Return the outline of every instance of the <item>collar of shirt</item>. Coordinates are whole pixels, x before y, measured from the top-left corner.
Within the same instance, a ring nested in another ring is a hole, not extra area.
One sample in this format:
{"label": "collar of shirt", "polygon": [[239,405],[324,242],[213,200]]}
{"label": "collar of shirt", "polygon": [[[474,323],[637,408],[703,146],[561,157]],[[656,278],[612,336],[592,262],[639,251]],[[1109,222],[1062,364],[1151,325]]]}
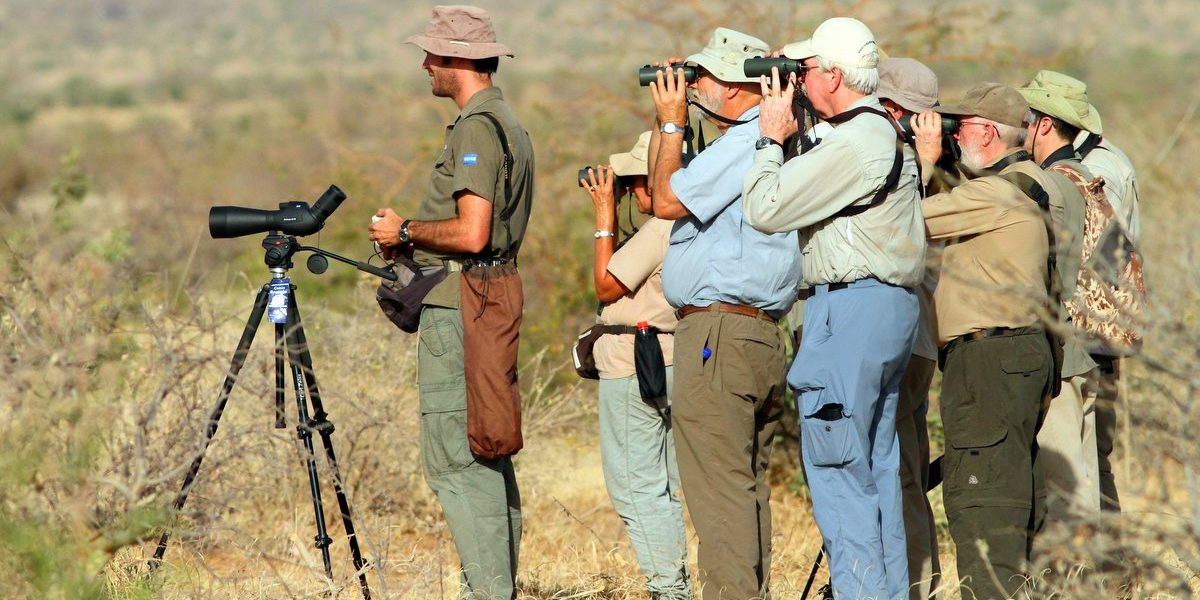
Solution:
{"label": "collar of shirt", "polygon": [[492,100],[502,100],[503,96],[500,88],[493,86],[481,90],[474,94],[468,101],[456,119],[455,123],[466,117],[479,111],[484,104]]}
{"label": "collar of shirt", "polygon": [[1053,152],[1039,165],[1044,169],[1048,168],[1059,161],[1077,159],[1074,147],[1070,144],[1065,144]]}

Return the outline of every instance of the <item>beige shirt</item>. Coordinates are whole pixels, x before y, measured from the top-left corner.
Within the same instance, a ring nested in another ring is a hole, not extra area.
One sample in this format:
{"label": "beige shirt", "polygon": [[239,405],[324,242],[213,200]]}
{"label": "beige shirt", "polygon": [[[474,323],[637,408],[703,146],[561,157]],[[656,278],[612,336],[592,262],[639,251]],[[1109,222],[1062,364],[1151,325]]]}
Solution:
{"label": "beige shirt", "polygon": [[[867,204],[885,182],[894,162],[897,138],[893,126],[879,116],[865,114],[838,125],[813,149],[784,163],[781,149],[774,145],[757,151],[744,183],[743,212],[745,221],[760,231],[772,233],[799,229],[804,284],[810,286],[823,283],[848,282],[872,276],[884,282],[912,288],[920,284],[924,274],[925,232],[922,220],[915,153],[905,145],[899,186],[881,204],[855,216],[833,217],[837,212],[850,205]],[[849,107],[868,106],[883,110],[875,96],[868,96]]]}
{"label": "beige shirt", "polygon": [[[635,325],[644,321],[664,332],[674,332],[677,322],[673,309],[665,300],[662,287],[662,266],[673,222],[651,218],[612,256],[607,270],[631,292],[602,308],[597,322],[608,325]],[[592,350],[601,379],[610,379],[634,376],[634,334],[606,334],[598,339]],[[661,332],[659,338],[666,365],[672,365],[674,336]]]}
{"label": "beige shirt", "polygon": [[[1114,210],[1114,215],[1136,247],[1140,242],[1140,232],[1139,199],[1136,174],[1131,161],[1124,152],[1110,143],[1108,139],[1102,139],[1101,143],[1081,161],[1094,175],[1102,177],[1105,181],[1105,194]],[[1086,137],[1087,132],[1081,132],[1079,141]]]}
{"label": "beige shirt", "polygon": [[1014,185],[996,176],[985,176],[965,182],[950,191],[928,197],[921,203],[930,240],[944,240],[940,278],[935,296],[939,342],[942,346],[959,335],[994,327],[1022,327],[1037,324],[1039,311],[1046,303],[1048,241],[1045,223],[1039,207]]}

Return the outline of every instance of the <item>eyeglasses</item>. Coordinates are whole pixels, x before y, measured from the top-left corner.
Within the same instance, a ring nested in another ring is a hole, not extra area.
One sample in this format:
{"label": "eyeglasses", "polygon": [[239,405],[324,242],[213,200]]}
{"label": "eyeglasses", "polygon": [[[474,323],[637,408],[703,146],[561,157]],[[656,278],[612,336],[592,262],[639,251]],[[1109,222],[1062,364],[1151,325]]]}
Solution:
{"label": "eyeglasses", "polygon": [[994,127],[991,123],[986,122],[972,121],[960,121],[960,128],[969,125],[975,125],[987,127]]}

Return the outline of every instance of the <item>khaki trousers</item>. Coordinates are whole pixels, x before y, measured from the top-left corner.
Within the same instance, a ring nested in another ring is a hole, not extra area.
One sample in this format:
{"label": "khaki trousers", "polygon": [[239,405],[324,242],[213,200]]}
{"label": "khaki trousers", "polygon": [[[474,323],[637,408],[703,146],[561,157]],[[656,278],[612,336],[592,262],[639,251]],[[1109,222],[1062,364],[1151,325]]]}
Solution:
{"label": "khaki trousers", "polygon": [[1100,498],[1095,409],[1099,384],[1099,371],[1094,369],[1084,374],[1063,380],[1061,393],[1051,401],[1037,439],[1045,471],[1047,497],[1045,526],[1055,527],[1080,518],[1091,519],[1097,516],[1100,509]]}
{"label": "khaki trousers", "polygon": [[910,600],[921,600],[929,598],[932,590],[938,587],[940,572],[936,534],[933,512],[927,496],[930,453],[926,422],[929,390],[936,367],[936,361],[913,355],[910,359],[900,385],[900,393],[896,419],[896,428],[900,450],[900,468],[903,515],[907,544],[908,568],[910,584],[909,595]]}
{"label": "khaki trousers", "polygon": [[676,329],[674,362],[675,372],[672,420],[680,478],[685,500],[699,541],[698,556],[699,579],[703,600],[743,600],[768,598],[771,545],[770,487],[767,479],[768,447],[781,415],[784,390],[785,356],[782,334],[776,324],[759,318],[727,313],[699,312],[682,319]]}

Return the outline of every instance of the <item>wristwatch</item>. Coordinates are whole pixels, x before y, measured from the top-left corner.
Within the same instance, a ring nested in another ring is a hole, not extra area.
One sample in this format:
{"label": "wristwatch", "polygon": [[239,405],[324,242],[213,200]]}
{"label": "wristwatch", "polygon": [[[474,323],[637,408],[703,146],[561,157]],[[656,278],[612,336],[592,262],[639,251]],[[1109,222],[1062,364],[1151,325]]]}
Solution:
{"label": "wristwatch", "polygon": [[614,232],[607,230],[596,230],[594,235],[595,239],[598,239],[606,237],[614,237]]}
{"label": "wristwatch", "polygon": [[399,229],[399,239],[400,243],[410,243],[410,234],[409,227],[412,219],[407,219],[403,221]]}
{"label": "wristwatch", "polygon": [[763,136],[758,139],[755,144],[756,150],[760,150],[768,147],[772,145],[776,145],[782,148],[782,144],[774,139],[768,136]]}
{"label": "wristwatch", "polygon": [[663,124],[660,129],[661,133],[667,134],[684,133],[687,126],[681,126],[671,122]]}

